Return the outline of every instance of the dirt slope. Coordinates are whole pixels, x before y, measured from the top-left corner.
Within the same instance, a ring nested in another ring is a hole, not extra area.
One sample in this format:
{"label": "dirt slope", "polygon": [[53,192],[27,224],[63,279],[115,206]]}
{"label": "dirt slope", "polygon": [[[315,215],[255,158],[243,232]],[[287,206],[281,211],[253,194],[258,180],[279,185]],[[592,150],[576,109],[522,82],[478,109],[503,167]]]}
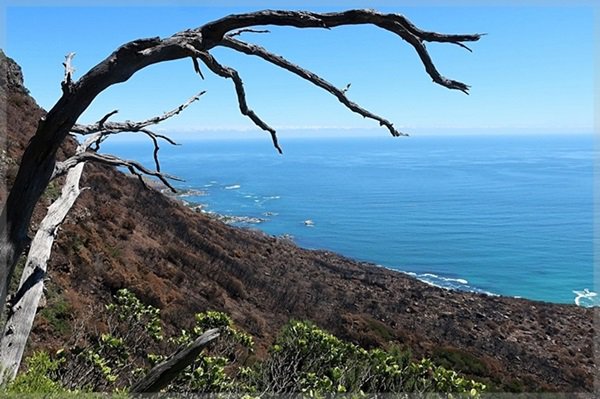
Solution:
{"label": "dirt slope", "polygon": [[[594,311],[570,305],[559,305],[516,299],[447,291],[424,284],[408,276],[371,265],[357,262],[329,252],[303,250],[287,240],[252,231],[233,228],[195,212],[154,190],[145,190],[137,180],[109,168],[87,165],[83,185],[91,188],[84,192],[59,233],[49,271],[47,300],[37,319],[31,347],[59,347],[69,329],[69,323],[93,310],[98,320],[102,319],[102,306],[118,288],[127,287],[147,302],[161,308],[167,328],[173,330],[191,325],[195,312],[213,309],[228,312],[239,326],[255,336],[260,352],[268,345],[279,328],[290,319],[309,319],[339,336],[367,346],[398,344],[411,347],[415,356],[427,355],[490,382],[498,388],[515,390],[588,391],[593,390],[593,377],[598,371],[593,358]],[[1,157],[2,173],[11,183],[19,157],[43,112],[23,87],[18,66],[10,62],[2,81],[2,101],[6,106],[6,129],[7,147]],[[36,213],[38,220],[56,193],[56,187],[50,187]]]}

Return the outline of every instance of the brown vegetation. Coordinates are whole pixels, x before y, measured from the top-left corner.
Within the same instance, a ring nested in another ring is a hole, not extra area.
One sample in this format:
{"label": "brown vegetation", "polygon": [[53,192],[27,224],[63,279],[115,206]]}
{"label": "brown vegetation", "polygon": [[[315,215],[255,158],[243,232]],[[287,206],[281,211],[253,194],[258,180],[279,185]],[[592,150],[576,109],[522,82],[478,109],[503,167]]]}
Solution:
{"label": "brown vegetation", "polygon": [[[223,311],[231,315],[236,324],[256,337],[259,356],[273,339],[276,332],[290,319],[308,319],[342,338],[367,346],[394,344],[411,348],[415,356],[428,355],[490,383],[498,389],[568,391],[591,391],[597,369],[593,357],[594,311],[570,305],[559,305],[517,299],[448,291],[426,285],[408,276],[368,264],[357,262],[329,252],[303,250],[287,240],[253,231],[232,228],[218,221],[212,220],[153,190],[144,189],[138,181],[108,167],[86,165],[82,186],[91,188],[83,192],[59,233],[50,265],[47,299],[44,310],[39,312],[31,340],[31,349],[43,347],[59,349],[69,331],[61,327],[61,321],[71,323],[94,310],[98,324],[103,317],[102,307],[118,289],[126,287],[147,303],[160,308],[170,331],[193,325],[193,314],[210,309]],[[43,112],[18,84],[7,84],[7,150],[2,159],[2,170],[11,180],[11,172]],[[38,205],[36,216],[38,221],[50,200],[46,199]]]}

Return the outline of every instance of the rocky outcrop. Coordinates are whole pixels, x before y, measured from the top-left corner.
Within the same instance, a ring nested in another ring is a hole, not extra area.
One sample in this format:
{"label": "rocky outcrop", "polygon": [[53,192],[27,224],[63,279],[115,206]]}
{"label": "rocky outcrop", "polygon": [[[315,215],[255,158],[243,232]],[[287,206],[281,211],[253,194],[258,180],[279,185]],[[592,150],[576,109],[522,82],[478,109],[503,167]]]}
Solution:
{"label": "rocky outcrop", "polygon": [[4,52],[0,48],[0,62],[2,73],[0,76],[0,86],[4,88],[10,87],[10,90],[14,92],[28,93],[28,90],[25,88],[22,70],[20,66],[10,58],[6,56]]}

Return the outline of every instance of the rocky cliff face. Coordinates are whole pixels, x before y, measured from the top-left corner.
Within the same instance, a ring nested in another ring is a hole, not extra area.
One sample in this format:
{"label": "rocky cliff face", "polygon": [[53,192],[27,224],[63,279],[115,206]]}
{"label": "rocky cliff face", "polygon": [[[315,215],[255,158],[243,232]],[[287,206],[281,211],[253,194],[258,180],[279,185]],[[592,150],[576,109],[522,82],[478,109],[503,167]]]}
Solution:
{"label": "rocky cliff face", "polygon": [[4,52],[0,48],[0,60],[2,60],[2,74],[0,77],[0,86],[5,87],[10,87],[12,91],[17,92],[28,93],[24,86],[23,74],[20,66],[13,60],[7,57]]}
{"label": "rocky cliff face", "polygon": [[[591,391],[597,368],[593,357],[594,311],[573,306],[448,291],[429,286],[405,275],[367,264],[357,262],[329,252],[303,250],[287,240],[253,231],[232,228],[193,211],[153,190],[144,189],[137,181],[111,168],[87,165],[82,185],[91,188],[83,193],[59,233],[49,271],[46,303],[38,314],[30,348],[59,348],[76,320],[83,320],[90,326],[102,326],[103,306],[119,288],[128,287],[144,301],[160,308],[168,330],[190,327],[195,312],[211,309],[228,312],[238,325],[256,338],[260,355],[282,325],[290,319],[308,319],[339,336],[368,346],[395,344],[412,348],[415,356],[426,355],[504,390]],[[3,77],[7,108],[7,146],[2,169],[9,182],[18,162],[18,158],[43,112],[25,92],[19,67],[4,58],[9,65]],[[51,185],[36,212],[37,221],[56,193],[57,185]]]}

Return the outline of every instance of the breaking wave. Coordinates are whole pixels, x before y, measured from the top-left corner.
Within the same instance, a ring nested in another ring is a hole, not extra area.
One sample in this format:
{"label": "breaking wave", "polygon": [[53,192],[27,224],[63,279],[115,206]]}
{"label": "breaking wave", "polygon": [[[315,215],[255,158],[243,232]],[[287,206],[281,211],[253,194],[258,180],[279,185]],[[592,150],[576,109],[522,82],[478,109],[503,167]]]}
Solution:
{"label": "breaking wave", "polygon": [[574,301],[577,306],[586,307],[591,307],[600,306],[600,298],[597,293],[590,290],[586,288],[581,291],[573,290],[573,292],[576,296]]}
{"label": "breaking wave", "polygon": [[491,292],[480,289],[469,284],[468,280],[459,278],[446,277],[431,273],[423,273],[407,272],[403,271],[402,273],[409,275],[429,285],[445,289],[457,290],[462,291],[478,293],[493,296],[499,296]]}

